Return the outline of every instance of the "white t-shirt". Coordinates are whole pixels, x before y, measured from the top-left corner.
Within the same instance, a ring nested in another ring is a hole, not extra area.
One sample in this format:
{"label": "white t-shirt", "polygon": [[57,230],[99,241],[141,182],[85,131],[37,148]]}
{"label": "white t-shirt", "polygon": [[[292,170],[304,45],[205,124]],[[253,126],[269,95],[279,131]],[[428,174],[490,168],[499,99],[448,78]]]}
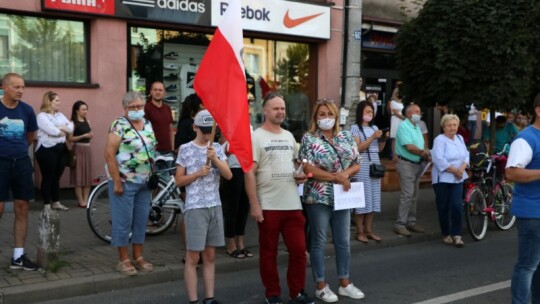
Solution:
{"label": "white t-shirt", "polygon": [[[210,174],[206,176],[198,178],[190,184],[186,186],[186,199],[185,210],[203,208],[207,208],[221,205],[219,190],[220,172],[216,167],[211,166]],[[191,174],[199,170],[206,164],[207,156],[207,146],[202,147],[197,145],[192,141],[180,146],[176,163],[185,168],[186,175]],[[218,143],[213,143],[217,155],[220,160],[226,160],[227,158],[221,147]]]}
{"label": "white t-shirt", "polygon": [[399,125],[402,121],[403,120],[394,115],[394,110],[399,110],[400,114],[401,113],[404,107],[403,103],[392,100],[390,104],[390,108],[392,113],[391,117],[391,121],[390,138],[395,138],[396,136],[397,129]]}
{"label": "white t-shirt", "polygon": [[519,138],[512,142],[509,155],[506,164],[506,168],[513,167],[520,168],[524,168],[531,162],[533,155],[532,149],[525,139]]}
{"label": "white t-shirt", "polygon": [[298,195],[296,182],[293,177],[293,173],[295,169],[294,163],[298,154],[298,149],[293,135],[288,131],[284,130],[279,134],[275,134],[267,131],[262,128],[258,128],[253,133],[252,141],[253,147],[253,156],[254,160],[257,164],[256,178],[257,182],[257,196],[263,210],[301,210],[301,203]]}

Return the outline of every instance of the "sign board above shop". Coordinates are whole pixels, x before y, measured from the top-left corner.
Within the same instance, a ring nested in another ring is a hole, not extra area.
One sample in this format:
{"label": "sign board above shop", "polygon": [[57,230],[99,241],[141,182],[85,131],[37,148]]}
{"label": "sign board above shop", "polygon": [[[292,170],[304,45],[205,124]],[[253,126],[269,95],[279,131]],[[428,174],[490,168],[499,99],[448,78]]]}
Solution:
{"label": "sign board above shop", "polygon": [[[227,0],[42,0],[42,9],[120,18],[169,23],[208,26],[217,26],[220,18],[227,6]],[[242,0],[243,29],[247,30],[285,35],[290,35],[324,39],[330,39],[330,7],[282,0]]]}
{"label": "sign board above shop", "polygon": [[[278,33],[279,34],[301,36],[326,39],[330,39],[330,8],[326,6],[320,6],[296,2],[275,0],[271,1],[265,0],[242,0],[242,11],[243,29],[262,32]],[[212,1],[212,25],[217,26],[218,22],[228,6],[228,0]]]}

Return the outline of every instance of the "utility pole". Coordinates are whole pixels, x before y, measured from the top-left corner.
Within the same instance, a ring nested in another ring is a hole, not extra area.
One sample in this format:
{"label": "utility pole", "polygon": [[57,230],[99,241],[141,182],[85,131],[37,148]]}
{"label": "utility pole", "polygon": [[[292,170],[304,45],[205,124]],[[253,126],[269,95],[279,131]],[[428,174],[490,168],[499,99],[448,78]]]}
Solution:
{"label": "utility pole", "polygon": [[344,35],[344,53],[343,76],[343,95],[340,112],[340,124],[345,124],[346,128],[354,124],[356,107],[359,101],[361,61],[362,7],[362,0],[345,0]]}

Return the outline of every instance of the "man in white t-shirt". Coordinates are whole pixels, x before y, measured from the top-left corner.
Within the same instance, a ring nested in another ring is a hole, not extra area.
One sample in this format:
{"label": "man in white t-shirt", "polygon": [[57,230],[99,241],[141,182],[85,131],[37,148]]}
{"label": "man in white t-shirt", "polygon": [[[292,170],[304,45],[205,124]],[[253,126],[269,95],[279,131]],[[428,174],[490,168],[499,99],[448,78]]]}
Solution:
{"label": "man in white t-shirt", "polygon": [[304,293],[306,258],[306,247],[304,230],[305,220],[297,190],[297,182],[303,182],[306,176],[302,173],[295,181],[294,173],[298,149],[293,135],[280,127],[286,117],[285,108],[285,102],[282,97],[274,93],[270,93],[263,99],[263,111],[265,118],[263,125],[254,132],[252,137],[254,166],[245,176],[245,185],[250,204],[251,216],[258,222],[259,232],[260,260],[260,276],[265,289],[266,304],[282,304],[277,263],[278,242],[281,233],[289,254],[287,277],[289,292],[289,303],[313,304],[315,302]]}

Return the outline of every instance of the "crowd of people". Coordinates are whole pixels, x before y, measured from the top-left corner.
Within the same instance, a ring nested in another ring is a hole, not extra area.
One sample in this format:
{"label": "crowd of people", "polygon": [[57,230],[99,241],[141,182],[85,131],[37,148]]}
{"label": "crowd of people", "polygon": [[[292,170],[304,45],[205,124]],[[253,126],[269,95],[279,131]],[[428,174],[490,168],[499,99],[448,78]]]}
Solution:
{"label": "crowd of people", "polygon": [[[198,303],[197,265],[202,263],[202,278],[204,285],[204,304],[217,304],[214,296],[216,248],[225,246],[227,254],[236,260],[254,256],[244,243],[245,225],[250,214],[259,227],[259,270],[267,304],[283,304],[277,264],[278,246],[280,235],[288,250],[287,286],[289,303],[316,303],[305,291],[305,272],[308,256],[316,289],[313,296],[325,302],[337,302],[340,297],[363,299],[365,294],[350,281],[350,227],[352,222],[357,230],[353,239],[365,244],[384,241],[374,230],[374,216],[381,211],[381,177],[371,173],[372,166],[381,164],[380,153],[389,141],[400,184],[400,194],[394,232],[405,237],[425,232],[416,215],[420,179],[429,161],[433,164],[431,172],[442,239],[445,244],[463,247],[462,230],[462,194],[470,158],[468,147],[475,138],[489,141],[489,133],[481,128],[478,111],[472,103],[464,115],[454,115],[445,107],[441,122],[441,134],[436,137],[431,148],[420,105],[403,103],[397,90],[389,106],[390,129],[381,129],[373,123],[378,104],[371,96],[357,105],[355,122],[349,131],[341,129],[338,123],[338,109],[332,100],[321,99],[314,104],[309,128],[298,144],[290,132],[282,128],[286,115],[286,101],[278,93],[270,92],[262,102],[263,124],[252,133],[254,167],[249,172],[243,173],[235,156],[229,153],[227,139],[223,137],[211,138],[213,119],[196,94],[189,95],[184,102],[175,134],[171,108],[162,102],[166,91],[162,82],[154,82],[149,89],[149,99],[137,92],[127,92],[122,99],[123,114],[112,122],[106,139],[105,158],[108,178],[112,228],[111,245],[118,250],[117,271],[128,276],[154,271],[154,265],[142,256],[152,188],[150,180],[156,169],[153,161],[158,155],[174,156],[176,167],[175,183],[181,188],[184,205],[183,237],[186,247],[184,277],[189,303]],[[28,202],[34,198],[33,167],[27,151],[37,138],[35,157],[41,173],[41,193],[45,210],[69,210],[60,201],[59,184],[71,150],[77,159],[70,176],[74,186],[79,208],[85,208],[92,183],[91,142],[93,135],[91,125],[87,118],[88,106],[84,101],[74,102],[70,120],[59,111],[60,96],[51,90],[44,94],[40,112],[36,115],[31,107],[22,101],[24,81],[20,74],[8,73],[2,79],[3,96],[0,106],[1,129],[0,136],[0,176],[10,176],[0,180],[0,216],[11,192],[15,211],[14,248],[10,269],[34,270],[38,268],[23,251],[28,227]],[[516,303],[526,303],[528,297],[540,302],[540,251],[538,191],[540,161],[535,149],[540,127],[537,119],[528,127],[523,112],[495,117],[495,146],[498,153],[509,143],[508,178],[515,182],[513,212],[518,217],[519,255],[512,280],[512,297]],[[363,182],[364,206],[352,209],[336,209],[335,184],[348,191],[355,182]],[[331,230],[338,282],[336,295],[326,277],[325,254],[328,231]],[[540,117],[540,96],[534,104],[535,118]]]}

